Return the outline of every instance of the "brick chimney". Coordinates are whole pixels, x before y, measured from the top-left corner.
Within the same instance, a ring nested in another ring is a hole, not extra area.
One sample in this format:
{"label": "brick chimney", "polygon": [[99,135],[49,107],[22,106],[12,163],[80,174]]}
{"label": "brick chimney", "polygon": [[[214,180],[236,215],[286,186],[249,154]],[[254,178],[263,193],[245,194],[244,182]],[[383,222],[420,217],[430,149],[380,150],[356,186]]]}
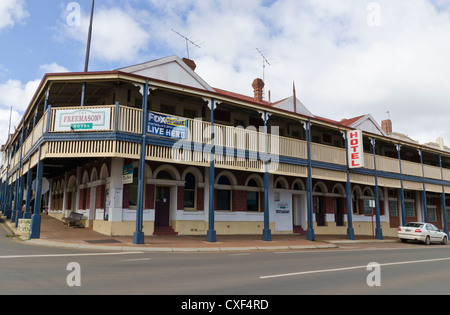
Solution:
{"label": "brick chimney", "polygon": [[381,126],[383,130],[386,134],[391,134],[392,132],[392,121],[389,119],[385,120],[383,120],[381,124]]}
{"label": "brick chimney", "polygon": [[195,71],[196,67],[196,65],[194,61],[186,58],[181,59],[194,71]]}
{"label": "brick chimney", "polygon": [[253,81],[252,86],[254,89],[254,99],[257,101],[262,102],[263,100],[263,91],[265,84],[262,79],[258,78]]}

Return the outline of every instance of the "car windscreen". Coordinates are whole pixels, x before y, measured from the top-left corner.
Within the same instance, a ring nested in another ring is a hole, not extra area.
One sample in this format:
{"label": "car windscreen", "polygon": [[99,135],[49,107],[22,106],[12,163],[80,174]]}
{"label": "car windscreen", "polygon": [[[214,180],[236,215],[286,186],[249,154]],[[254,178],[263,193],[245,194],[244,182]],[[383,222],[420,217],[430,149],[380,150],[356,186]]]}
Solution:
{"label": "car windscreen", "polygon": [[408,223],[404,226],[409,227],[411,227],[420,228],[424,225],[420,223]]}

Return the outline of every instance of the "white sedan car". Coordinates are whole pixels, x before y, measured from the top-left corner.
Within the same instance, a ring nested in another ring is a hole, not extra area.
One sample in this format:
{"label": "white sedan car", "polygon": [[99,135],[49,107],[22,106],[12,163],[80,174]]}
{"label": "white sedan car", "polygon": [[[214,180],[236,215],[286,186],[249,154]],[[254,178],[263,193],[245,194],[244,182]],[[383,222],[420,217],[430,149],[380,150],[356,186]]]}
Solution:
{"label": "white sedan car", "polygon": [[423,242],[428,245],[432,242],[440,243],[446,245],[448,240],[447,234],[443,232],[432,224],[428,223],[418,222],[410,222],[405,225],[398,228],[398,236],[402,242],[406,242],[408,240],[415,240]]}

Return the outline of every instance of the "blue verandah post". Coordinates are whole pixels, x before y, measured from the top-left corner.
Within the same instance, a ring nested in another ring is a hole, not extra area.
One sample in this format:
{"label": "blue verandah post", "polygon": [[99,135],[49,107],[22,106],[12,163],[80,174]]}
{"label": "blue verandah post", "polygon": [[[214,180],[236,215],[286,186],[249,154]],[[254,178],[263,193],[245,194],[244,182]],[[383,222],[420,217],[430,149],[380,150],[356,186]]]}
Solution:
{"label": "blue verandah post", "polygon": [[[25,211],[23,215],[23,219],[30,219],[31,217],[31,211],[30,207],[31,201],[32,179],[32,177],[33,173],[30,167],[31,165],[31,155],[30,155],[28,160],[28,168],[27,181],[26,200],[25,207]],[[32,130],[35,130],[34,129],[36,125],[37,116],[37,112],[36,110],[34,117]],[[48,95],[46,95],[46,104],[48,104]],[[33,137],[33,133],[31,133],[31,137]]]}
{"label": "blue verandah post", "polygon": [[419,155],[422,168],[422,177],[423,189],[422,194],[423,208],[424,218],[424,222],[427,223],[429,222],[428,219],[427,198],[426,200],[426,189],[425,178],[423,161],[422,152],[421,150],[418,150]]}
{"label": "blue verandah post", "polygon": [[31,199],[32,179],[32,171],[30,167],[31,161],[31,156],[29,159],[29,164],[27,176],[27,182],[26,195],[25,210],[23,214],[23,219],[29,219],[31,218],[30,205]]}
{"label": "blue verandah post", "polygon": [[376,239],[382,240],[383,238],[380,220],[380,209],[379,204],[378,183],[378,179],[376,161],[375,143],[375,139],[371,137],[372,148],[374,163],[374,167],[375,187],[374,195],[375,199],[375,204],[376,220],[376,224],[375,235]]}
{"label": "blue verandah post", "polygon": [[214,110],[216,105],[213,97],[210,102],[210,106],[211,106],[210,110],[211,112],[210,116],[211,132],[211,146],[212,144],[210,157],[209,180],[209,210],[208,221],[207,242],[214,243],[216,242],[215,220],[214,213],[214,193],[215,171],[215,155],[214,136],[215,138],[214,129]]}
{"label": "blue verandah post", "polygon": [[[147,109],[148,105],[148,100],[149,82],[147,79],[146,81],[143,94],[142,113],[142,130],[141,151],[139,164],[138,185],[137,205],[136,214],[136,230],[133,237],[133,243],[137,245],[144,244],[143,221],[143,209],[145,172],[145,162],[146,140],[147,129],[148,111]],[[118,115],[117,111],[115,115]]]}
{"label": "blue verandah post", "polygon": [[3,207],[3,214],[8,218],[6,219],[10,218],[10,210],[11,212],[10,203],[10,190],[11,188],[9,182],[9,170],[11,154],[11,148],[9,145],[7,152],[7,156],[8,162],[7,160],[6,175],[6,180],[5,195],[5,199]]}
{"label": "blue verandah post", "polygon": [[15,225],[16,229],[18,227],[19,219],[22,219],[23,215],[22,208],[23,196],[24,180],[22,160],[23,146],[24,132],[25,126],[22,126],[21,138],[20,143],[20,149],[19,170],[19,188],[17,204],[16,209],[15,221]]}
{"label": "blue verandah post", "polygon": [[264,121],[265,143],[265,151],[266,155],[265,162],[264,185],[264,224],[263,237],[263,241],[269,242],[272,240],[271,235],[270,225],[269,206],[269,188],[268,190],[269,182],[268,157],[269,157],[268,152],[268,141],[267,118],[267,113],[268,112],[264,111]]}
{"label": "blue verandah post", "polygon": [[400,191],[401,209],[401,225],[405,225],[406,223],[406,215],[405,206],[404,191],[403,178],[402,167],[400,151],[401,149],[401,145],[396,145],[398,153],[399,166],[400,174],[400,179],[401,187]]}
{"label": "blue verandah post", "polygon": [[315,239],[313,224],[313,211],[312,188],[312,171],[311,148],[311,122],[309,118],[306,125],[307,155],[308,174],[307,177],[307,215],[308,221],[307,236],[307,240],[314,241]]}
{"label": "blue verandah post", "polygon": [[41,160],[42,144],[40,147],[39,145],[38,162],[36,180],[36,194],[34,208],[34,212],[32,216],[32,220],[31,222],[29,238],[32,239],[39,239],[40,237],[41,218],[40,214],[41,196],[42,187],[43,167],[43,161]]}
{"label": "blue verandah post", "polygon": [[[36,179],[36,192],[35,197],[34,212],[31,218],[31,222],[29,238],[32,239],[40,239],[41,220],[40,211],[41,203],[42,183],[43,175],[44,163],[41,159],[42,149],[42,143],[39,147],[38,155],[38,159]],[[45,101],[44,114],[47,113],[47,122],[46,126],[43,126],[43,135],[49,132],[50,121],[51,117],[51,106],[46,103]]]}

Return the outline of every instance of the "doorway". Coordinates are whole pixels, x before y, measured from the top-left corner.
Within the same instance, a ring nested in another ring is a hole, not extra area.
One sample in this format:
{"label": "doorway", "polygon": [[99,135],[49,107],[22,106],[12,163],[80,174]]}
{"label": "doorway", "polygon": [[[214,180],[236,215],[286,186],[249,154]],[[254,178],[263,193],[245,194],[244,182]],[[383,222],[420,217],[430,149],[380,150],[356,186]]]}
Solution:
{"label": "doorway", "polygon": [[313,204],[314,212],[316,216],[316,220],[317,226],[324,226],[326,225],[324,208],[323,205],[323,198],[320,196],[314,196],[313,199]]}
{"label": "doorway", "polygon": [[342,198],[338,197],[340,198],[335,198],[335,218],[336,226],[344,226],[344,219],[343,202],[345,201],[344,198]]}
{"label": "doorway", "polygon": [[155,227],[165,227],[169,226],[170,220],[170,187],[164,187],[156,186],[155,207]]}

